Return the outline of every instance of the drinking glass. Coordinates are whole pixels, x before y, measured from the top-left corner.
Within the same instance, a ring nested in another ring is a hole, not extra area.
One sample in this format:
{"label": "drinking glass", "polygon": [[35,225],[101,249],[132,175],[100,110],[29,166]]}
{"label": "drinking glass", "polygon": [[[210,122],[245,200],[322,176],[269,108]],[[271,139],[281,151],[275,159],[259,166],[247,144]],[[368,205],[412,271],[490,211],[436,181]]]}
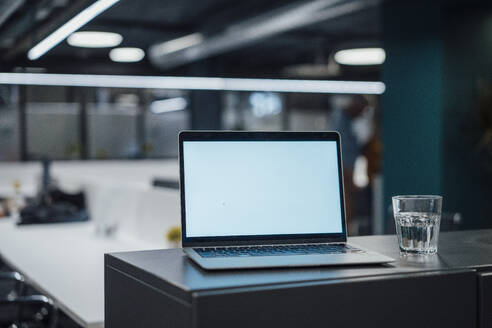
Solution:
{"label": "drinking glass", "polygon": [[412,254],[423,255],[431,255],[437,253],[442,203],[442,197],[434,195],[406,195],[402,196],[392,196],[394,216],[400,251],[404,255]]}

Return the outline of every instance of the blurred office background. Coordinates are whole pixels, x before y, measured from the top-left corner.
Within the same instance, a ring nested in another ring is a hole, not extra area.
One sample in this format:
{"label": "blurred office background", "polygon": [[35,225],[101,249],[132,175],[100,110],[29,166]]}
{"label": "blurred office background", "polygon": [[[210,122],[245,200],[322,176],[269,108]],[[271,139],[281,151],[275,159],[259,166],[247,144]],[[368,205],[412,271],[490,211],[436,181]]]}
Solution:
{"label": "blurred office background", "polygon": [[[143,170],[137,164],[175,161],[177,157],[177,134],[185,129],[270,130],[339,130],[342,135],[350,234],[393,233],[389,208],[391,196],[398,194],[442,194],[449,229],[490,228],[492,177],[492,8],[488,1],[399,1],[395,0],[283,1],[165,0],[119,1],[81,27],[77,32],[111,32],[117,35],[74,34],[40,55],[31,50],[95,0],[7,0],[0,3],[0,162],[23,169],[19,161],[38,165],[40,159],[86,163],[132,163],[134,172]],[[232,86],[214,89],[215,79],[181,82],[178,77],[196,77],[254,79],[254,87]],[[274,89],[268,79],[284,79],[292,82],[288,90]],[[379,82],[364,85],[355,91],[343,91],[346,81]],[[334,81],[320,90],[299,80]],[[6,194],[17,177],[13,174],[1,176]],[[150,83],[155,76],[177,77],[161,86]],[[72,74],[85,74],[85,81],[77,84]],[[114,76],[99,83],[97,75]],[[134,82],[129,76],[148,77]],[[363,48],[358,52],[339,52]],[[160,172],[150,170],[158,179]]]}

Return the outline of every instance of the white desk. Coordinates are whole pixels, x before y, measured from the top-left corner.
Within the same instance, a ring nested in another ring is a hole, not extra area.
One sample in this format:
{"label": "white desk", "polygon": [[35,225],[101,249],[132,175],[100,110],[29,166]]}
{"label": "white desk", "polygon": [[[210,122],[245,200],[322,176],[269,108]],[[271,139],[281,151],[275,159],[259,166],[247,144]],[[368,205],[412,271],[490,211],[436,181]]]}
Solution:
{"label": "white desk", "polygon": [[94,226],[91,222],[79,223],[55,224],[24,226],[17,227],[11,219],[0,219],[0,253],[4,260],[25,275],[29,282],[41,292],[53,298],[58,307],[83,327],[104,327],[104,253],[110,252],[136,250],[168,248],[163,239],[161,243],[138,240],[120,233],[113,238],[105,238],[96,236],[94,232]]}

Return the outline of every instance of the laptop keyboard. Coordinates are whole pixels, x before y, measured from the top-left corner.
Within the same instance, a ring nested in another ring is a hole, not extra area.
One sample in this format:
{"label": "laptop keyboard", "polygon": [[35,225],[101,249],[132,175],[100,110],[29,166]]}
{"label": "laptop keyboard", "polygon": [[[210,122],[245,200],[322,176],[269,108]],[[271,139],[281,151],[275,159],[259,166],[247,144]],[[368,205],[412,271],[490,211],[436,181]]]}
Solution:
{"label": "laptop keyboard", "polygon": [[199,248],[193,248],[201,257],[209,258],[218,257],[236,257],[259,256],[303,255],[310,254],[334,254],[357,253],[363,253],[364,251],[348,245],[342,244],[304,244],[300,245],[276,245],[254,246],[215,247]]}

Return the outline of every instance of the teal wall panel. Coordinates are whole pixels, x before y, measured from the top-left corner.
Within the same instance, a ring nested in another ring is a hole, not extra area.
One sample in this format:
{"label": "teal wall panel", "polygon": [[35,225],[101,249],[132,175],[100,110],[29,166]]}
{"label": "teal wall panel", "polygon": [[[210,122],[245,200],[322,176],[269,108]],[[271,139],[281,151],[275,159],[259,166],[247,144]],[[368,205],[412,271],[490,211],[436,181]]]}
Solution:
{"label": "teal wall panel", "polygon": [[382,98],[382,126],[384,146],[383,168],[384,172],[384,196],[385,208],[391,205],[391,195],[412,194],[438,194],[442,193],[441,178],[442,85],[442,49],[440,39],[440,11],[438,5],[427,3],[424,11],[421,3],[399,2],[385,5],[383,9],[383,19],[384,35],[383,44],[387,54],[387,58],[383,66],[383,79],[387,88]]}

